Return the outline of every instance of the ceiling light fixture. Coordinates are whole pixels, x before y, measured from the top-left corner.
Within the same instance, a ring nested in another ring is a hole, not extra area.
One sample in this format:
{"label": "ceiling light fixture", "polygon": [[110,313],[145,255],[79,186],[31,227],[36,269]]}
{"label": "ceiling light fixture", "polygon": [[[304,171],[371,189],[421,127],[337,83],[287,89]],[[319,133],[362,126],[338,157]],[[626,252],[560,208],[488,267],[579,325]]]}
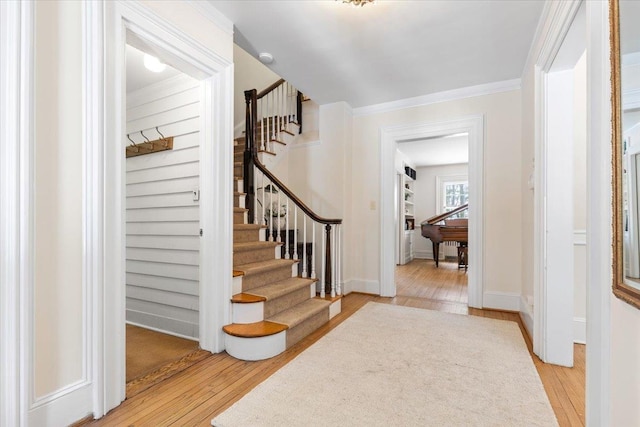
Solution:
{"label": "ceiling light fixture", "polygon": [[274,58],[272,54],[265,52],[259,54],[259,60],[264,64],[271,64],[274,60]]}
{"label": "ceiling light fixture", "polygon": [[159,73],[165,70],[166,66],[167,65],[163,63],[157,58],[148,54],[144,54],[144,64],[146,68],[150,71],[157,73]]}
{"label": "ceiling light fixture", "polygon": [[361,7],[368,3],[375,4],[374,1],[375,0],[335,0],[338,1],[342,1],[342,3],[350,4],[355,7]]}

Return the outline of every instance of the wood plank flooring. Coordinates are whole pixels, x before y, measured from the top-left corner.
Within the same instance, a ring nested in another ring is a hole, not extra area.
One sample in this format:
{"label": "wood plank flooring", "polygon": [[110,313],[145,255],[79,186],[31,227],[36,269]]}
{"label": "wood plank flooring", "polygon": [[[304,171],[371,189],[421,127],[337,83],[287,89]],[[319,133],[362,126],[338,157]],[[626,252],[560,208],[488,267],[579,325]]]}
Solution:
{"label": "wood plank flooring", "polygon": [[[94,426],[209,426],[212,418],[223,411],[316,341],[349,317],[369,301],[407,306],[514,321],[519,324],[531,352],[531,343],[525,332],[518,314],[486,310],[468,309],[466,305],[466,274],[457,271],[455,264],[442,263],[440,268],[436,269],[432,262],[417,260],[397,269],[398,296],[394,298],[384,298],[371,295],[353,293],[343,298],[341,313],[324,326],[277,357],[260,362],[244,362],[232,358],[225,353],[212,355],[187,369],[129,399],[101,419],[84,424]],[[534,363],[542,379],[546,391],[561,426],[584,426],[584,346],[576,346],[575,367],[570,369],[544,364],[532,355]]]}

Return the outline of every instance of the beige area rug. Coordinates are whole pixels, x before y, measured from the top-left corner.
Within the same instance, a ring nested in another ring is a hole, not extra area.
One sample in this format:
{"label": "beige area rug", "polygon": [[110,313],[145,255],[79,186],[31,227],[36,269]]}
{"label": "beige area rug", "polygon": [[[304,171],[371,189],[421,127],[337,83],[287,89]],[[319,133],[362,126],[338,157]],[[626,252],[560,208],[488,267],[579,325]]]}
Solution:
{"label": "beige area rug", "polygon": [[215,427],[259,426],[556,426],[557,422],[520,331],[516,323],[370,302],[364,307],[266,380],[212,421]]}

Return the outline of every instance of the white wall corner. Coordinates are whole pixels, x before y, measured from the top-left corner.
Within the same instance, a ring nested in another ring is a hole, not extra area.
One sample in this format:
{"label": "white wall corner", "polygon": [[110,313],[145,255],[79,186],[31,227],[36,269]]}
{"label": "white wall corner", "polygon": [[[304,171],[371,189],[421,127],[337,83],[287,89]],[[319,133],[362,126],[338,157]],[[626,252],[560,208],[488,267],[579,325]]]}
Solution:
{"label": "white wall corner", "polygon": [[582,318],[574,317],[573,320],[574,340],[573,338],[574,343],[582,344],[586,344],[586,319]]}
{"label": "white wall corner", "polygon": [[347,295],[352,292],[357,292],[371,294],[376,295],[380,295],[380,285],[378,281],[361,279],[349,279],[344,282],[343,287],[343,294]]}
{"label": "white wall corner", "polygon": [[533,324],[534,326],[533,317],[533,297],[526,297],[525,295],[521,295],[520,300],[520,316],[524,326],[531,339],[533,338]]}
{"label": "white wall corner", "polygon": [[483,295],[483,308],[495,309],[499,310],[512,311],[516,312],[520,311],[520,307],[521,295],[516,293],[511,293],[492,291],[485,291]]}

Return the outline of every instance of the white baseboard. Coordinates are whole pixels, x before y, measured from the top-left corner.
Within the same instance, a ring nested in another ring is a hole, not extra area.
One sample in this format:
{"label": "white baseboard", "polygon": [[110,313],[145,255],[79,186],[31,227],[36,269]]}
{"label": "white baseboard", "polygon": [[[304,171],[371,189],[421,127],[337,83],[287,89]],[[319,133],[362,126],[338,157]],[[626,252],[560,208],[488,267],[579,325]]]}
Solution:
{"label": "white baseboard", "polygon": [[528,303],[528,298],[523,295],[520,298],[520,316],[523,322],[524,326],[528,333],[531,338],[533,337],[533,306]]}
{"label": "white baseboard", "polygon": [[498,292],[488,291],[483,293],[483,308],[487,308],[494,309],[510,311],[520,311],[520,302],[521,296],[520,294],[512,293]]}
{"label": "white baseboard", "polygon": [[78,388],[73,387],[62,389],[47,396],[44,403],[36,406],[28,412],[28,425],[44,427],[50,426],[55,427],[72,424],[92,414],[92,387],[90,383],[86,383]]}
{"label": "white baseboard", "polygon": [[574,317],[573,320],[574,339],[574,343],[582,344],[586,344],[586,319],[582,318]]}
{"label": "white baseboard", "polygon": [[419,250],[415,250],[414,253],[414,258],[419,259],[429,259],[427,260],[433,259],[432,252],[433,251]]}
{"label": "white baseboard", "polygon": [[344,282],[343,287],[343,294],[346,295],[352,292],[359,292],[377,295],[380,295],[380,286],[379,282],[374,280],[355,279],[351,279]]}

